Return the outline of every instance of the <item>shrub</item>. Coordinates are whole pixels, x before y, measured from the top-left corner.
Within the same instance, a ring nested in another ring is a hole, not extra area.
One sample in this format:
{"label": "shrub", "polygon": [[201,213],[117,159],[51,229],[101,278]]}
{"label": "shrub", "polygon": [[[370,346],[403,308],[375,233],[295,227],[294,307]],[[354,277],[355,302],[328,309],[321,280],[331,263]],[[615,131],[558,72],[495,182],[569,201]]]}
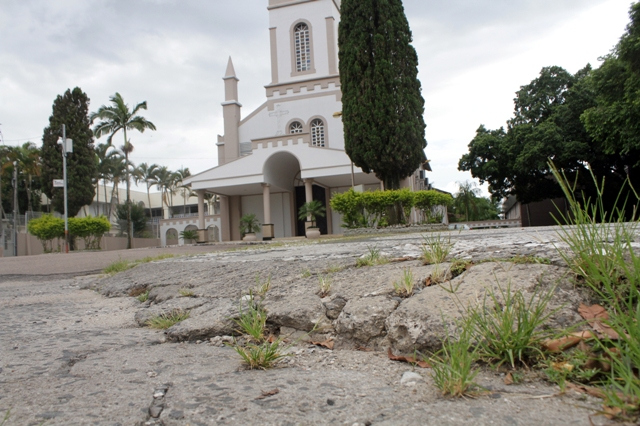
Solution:
{"label": "shrub", "polygon": [[85,249],[100,249],[100,242],[103,235],[111,229],[111,226],[107,218],[103,216],[97,217],[88,216],[83,218],[69,218],[69,222],[68,222],[70,235],[84,239]]}
{"label": "shrub", "polygon": [[42,244],[44,252],[49,254],[53,249],[52,245],[53,243],[53,239],[59,239],[64,238],[64,220],[48,214],[39,218],[30,220],[27,227],[29,233],[35,236]]}

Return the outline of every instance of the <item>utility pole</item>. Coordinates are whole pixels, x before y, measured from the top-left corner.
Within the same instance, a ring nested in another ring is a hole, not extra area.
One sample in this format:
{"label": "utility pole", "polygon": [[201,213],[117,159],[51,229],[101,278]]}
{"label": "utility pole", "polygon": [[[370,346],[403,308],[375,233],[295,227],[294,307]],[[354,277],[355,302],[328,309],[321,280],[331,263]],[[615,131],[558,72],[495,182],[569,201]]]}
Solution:
{"label": "utility pole", "polygon": [[14,208],[13,213],[13,244],[14,256],[18,257],[18,244],[17,240],[18,232],[18,214],[19,210],[18,205],[18,198],[17,193],[18,189],[17,174],[17,160],[12,163],[14,167],[13,172]]}
{"label": "utility pole", "polygon": [[68,220],[68,205],[67,182],[67,168],[66,164],[67,152],[72,152],[72,140],[66,138],[66,128],[64,123],[62,126],[62,139],[58,140],[58,144],[62,144],[63,168],[64,194],[64,203],[65,243],[65,253],[69,253],[69,243]]}

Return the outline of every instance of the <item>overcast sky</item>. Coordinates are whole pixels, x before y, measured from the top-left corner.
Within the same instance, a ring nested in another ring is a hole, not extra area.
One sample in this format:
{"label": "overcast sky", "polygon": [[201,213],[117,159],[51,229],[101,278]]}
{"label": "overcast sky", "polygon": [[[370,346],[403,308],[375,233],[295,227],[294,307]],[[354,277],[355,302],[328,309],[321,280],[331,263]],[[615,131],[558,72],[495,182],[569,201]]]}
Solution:
{"label": "overcast sky", "polygon": [[[264,85],[270,83],[269,45],[267,0],[0,0],[0,128],[6,145],[18,145],[30,140],[39,145],[56,96],[77,85],[91,98],[90,112],[109,102],[109,97],[118,91],[130,106],[146,100],[149,108],[143,115],[157,126],[157,132],[129,133],[135,149],[131,157],[134,163],[156,163],[174,170],[187,166],[193,174],[217,165],[216,135],[222,132],[223,77],[228,57],[232,57],[239,80],[239,100],[243,105],[243,118],[265,101]],[[492,129],[502,126],[512,116],[514,92],[537,76],[543,66],[559,65],[573,73],[590,63],[597,68],[599,57],[608,53],[622,34],[628,22],[630,0],[404,0],[420,63],[419,72],[425,103],[427,153],[434,171],[428,177],[438,188],[455,192],[456,182],[471,179],[470,174],[457,171],[457,163],[481,123]]]}

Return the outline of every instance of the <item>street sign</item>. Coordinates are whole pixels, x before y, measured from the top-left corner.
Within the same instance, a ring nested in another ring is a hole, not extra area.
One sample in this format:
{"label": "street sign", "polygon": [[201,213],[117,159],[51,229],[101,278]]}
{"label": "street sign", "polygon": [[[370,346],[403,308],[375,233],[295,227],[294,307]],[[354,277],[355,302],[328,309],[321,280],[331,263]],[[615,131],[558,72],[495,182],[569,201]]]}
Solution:
{"label": "street sign", "polygon": [[64,179],[54,179],[53,182],[53,187],[64,187]]}

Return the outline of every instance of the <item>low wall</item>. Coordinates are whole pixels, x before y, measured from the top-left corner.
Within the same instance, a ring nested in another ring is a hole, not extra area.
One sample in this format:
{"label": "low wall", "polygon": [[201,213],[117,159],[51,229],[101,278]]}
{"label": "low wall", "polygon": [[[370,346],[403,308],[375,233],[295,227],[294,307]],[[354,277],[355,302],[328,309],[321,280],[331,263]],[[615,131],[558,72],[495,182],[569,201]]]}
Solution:
{"label": "low wall", "polygon": [[[19,233],[17,238],[18,246],[18,255],[22,256],[43,254],[44,252],[41,242],[34,236],[29,234]],[[100,246],[102,251],[121,250],[126,249],[127,241],[126,237],[109,237],[102,237]],[[132,248],[160,247],[160,240],[156,238],[132,238]],[[84,250],[84,242],[81,238],[76,238],[76,250]],[[53,246],[57,251],[57,244],[55,240]],[[61,249],[64,242],[60,241]]]}

